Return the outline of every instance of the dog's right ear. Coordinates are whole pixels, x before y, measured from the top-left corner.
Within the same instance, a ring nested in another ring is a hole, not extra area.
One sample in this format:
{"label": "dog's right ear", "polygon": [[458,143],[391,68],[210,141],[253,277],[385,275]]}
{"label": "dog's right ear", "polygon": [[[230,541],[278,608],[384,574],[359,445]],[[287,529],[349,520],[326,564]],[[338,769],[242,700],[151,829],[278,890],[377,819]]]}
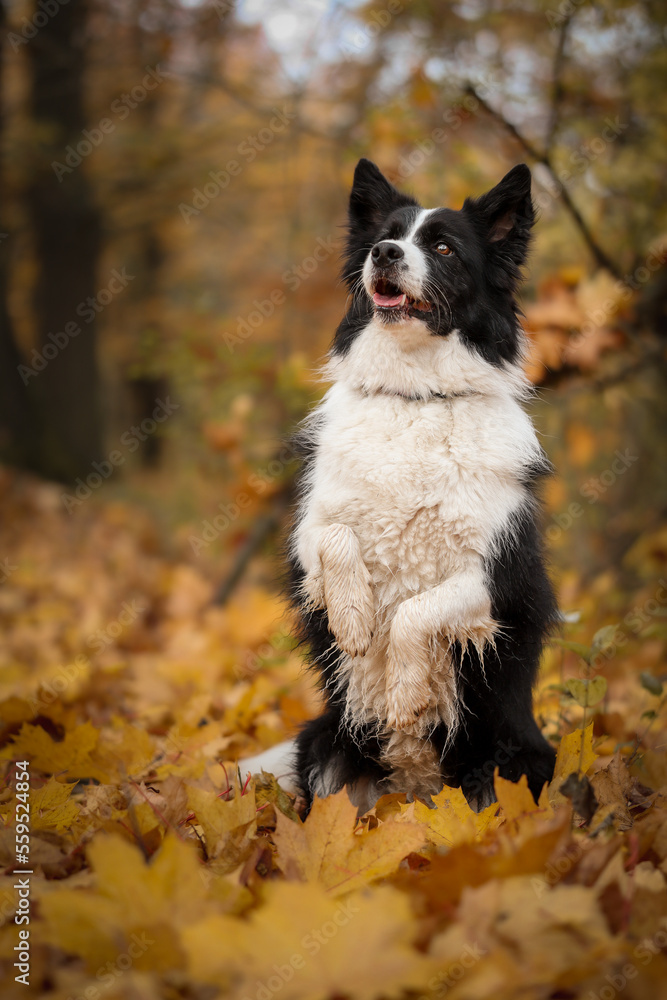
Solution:
{"label": "dog's right ear", "polygon": [[362,157],[356,166],[349,204],[349,218],[350,226],[355,229],[372,230],[392,211],[396,208],[418,204],[410,197],[399,192],[385,177],[372,161]]}

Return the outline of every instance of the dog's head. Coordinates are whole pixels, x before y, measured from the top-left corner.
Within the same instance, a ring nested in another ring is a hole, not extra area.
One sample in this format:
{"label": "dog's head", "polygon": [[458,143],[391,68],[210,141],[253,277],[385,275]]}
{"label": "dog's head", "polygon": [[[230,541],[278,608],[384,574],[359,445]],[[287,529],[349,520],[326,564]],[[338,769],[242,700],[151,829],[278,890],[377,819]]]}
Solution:
{"label": "dog's head", "polygon": [[374,318],[386,326],[389,336],[397,324],[422,324],[433,336],[445,337],[456,329],[463,342],[493,364],[516,361],[519,349],[519,333],[514,295],[527,254],[534,214],[530,191],[532,177],[526,164],[515,166],[493,189],[476,199],[467,199],[459,211],[446,208],[424,209],[411,197],[396,190],[373,163],[363,158],[356,167],[349,205],[349,227],[343,274],[352,295],[349,311],[336,336],[333,353],[345,353],[357,333]]}

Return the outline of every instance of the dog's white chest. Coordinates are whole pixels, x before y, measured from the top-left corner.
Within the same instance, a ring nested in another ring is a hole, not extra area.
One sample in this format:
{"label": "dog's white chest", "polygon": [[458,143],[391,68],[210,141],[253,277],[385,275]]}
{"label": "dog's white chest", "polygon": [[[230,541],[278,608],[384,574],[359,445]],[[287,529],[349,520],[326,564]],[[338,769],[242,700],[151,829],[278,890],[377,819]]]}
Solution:
{"label": "dog's white chest", "polygon": [[383,590],[383,604],[436,585],[454,572],[473,555],[484,556],[525,494],[518,479],[527,454],[538,447],[532,427],[519,405],[511,399],[474,396],[418,401],[382,394],[367,396],[339,384],[326,397],[307,512],[323,523],[343,523],[355,531],[374,584]]}

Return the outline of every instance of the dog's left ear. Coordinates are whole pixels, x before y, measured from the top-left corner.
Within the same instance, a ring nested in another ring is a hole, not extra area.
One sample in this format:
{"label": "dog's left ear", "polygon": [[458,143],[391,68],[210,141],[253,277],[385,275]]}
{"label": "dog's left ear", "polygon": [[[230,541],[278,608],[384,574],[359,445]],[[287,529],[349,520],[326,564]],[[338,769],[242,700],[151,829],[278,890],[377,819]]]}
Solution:
{"label": "dog's left ear", "polygon": [[527,164],[519,164],[509,171],[506,175],[493,189],[476,199],[466,199],[463,208],[473,220],[480,234],[492,245],[491,250],[496,245],[502,252],[502,258],[511,261],[518,269],[525,262],[530,236],[530,232],[535,220],[535,212],[531,197],[531,174]]}
{"label": "dog's left ear", "polygon": [[398,191],[386,178],[372,161],[362,158],[356,166],[349,202],[349,222],[351,227],[367,230],[372,230],[394,209],[405,206],[418,206],[413,198]]}

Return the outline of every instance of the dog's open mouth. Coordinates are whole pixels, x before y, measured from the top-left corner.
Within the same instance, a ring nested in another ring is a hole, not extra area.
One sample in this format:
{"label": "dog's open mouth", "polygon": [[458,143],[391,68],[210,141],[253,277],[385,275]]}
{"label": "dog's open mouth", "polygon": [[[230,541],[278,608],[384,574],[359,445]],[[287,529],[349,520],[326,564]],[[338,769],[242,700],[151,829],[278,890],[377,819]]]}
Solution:
{"label": "dog's open mouth", "polygon": [[430,311],[432,307],[430,303],[410,297],[391,282],[384,278],[379,278],[375,283],[373,299],[376,309],[386,313],[411,312],[411,311],[424,312]]}

